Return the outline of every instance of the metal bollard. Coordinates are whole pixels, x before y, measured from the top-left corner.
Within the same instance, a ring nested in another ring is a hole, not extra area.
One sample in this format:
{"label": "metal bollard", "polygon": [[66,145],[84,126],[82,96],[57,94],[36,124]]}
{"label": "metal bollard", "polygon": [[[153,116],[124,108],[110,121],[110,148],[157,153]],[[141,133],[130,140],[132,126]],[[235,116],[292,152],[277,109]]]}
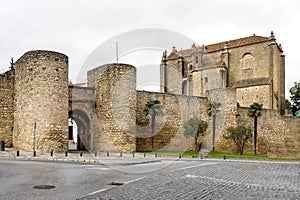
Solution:
{"label": "metal bollard", "polygon": [[183,157],[181,156],[183,155],[179,154],[179,158]]}
{"label": "metal bollard", "polygon": [[120,152],[120,157],[122,157],[122,152]]}
{"label": "metal bollard", "polygon": [[95,152],[95,157],[97,157],[97,152]]}
{"label": "metal bollard", "polygon": [[223,159],[226,160],[226,155],[225,156],[224,154]]}
{"label": "metal bollard", "polygon": [[83,152],[81,150],[80,152],[80,157],[84,156],[83,155]]}
{"label": "metal bollard", "polygon": [[68,157],[68,152],[66,151],[65,153],[65,157]]}
{"label": "metal bollard", "polygon": [[158,156],[156,152],[155,155],[156,158]]}
{"label": "metal bollard", "polygon": [[0,151],[5,151],[5,142],[4,141],[0,141]]}
{"label": "metal bollard", "polygon": [[17,149],[17,157],[19,157],[20,153],[19,149],[18,151]]}
{"label": "metal bollard", "polygon": [[109,157],[109,152],[107,150],[107,157]]}
{"label": "metal bollard", "polygon": [[146,157],[146,153],[144,153],[144,157]]}
{"label": "metal bollard", "polygon": [[36,157],[36,151],[34,151],[33,154],[34,157]]}
{"label": "metal bollard", "polygon": [[135,156],[135,152],[133,150],[132,155],[134,158]]}
{"label": "metal bollard", "polygon": [[50,154],[51,157],[53,157],[53,151],[51,151]]}

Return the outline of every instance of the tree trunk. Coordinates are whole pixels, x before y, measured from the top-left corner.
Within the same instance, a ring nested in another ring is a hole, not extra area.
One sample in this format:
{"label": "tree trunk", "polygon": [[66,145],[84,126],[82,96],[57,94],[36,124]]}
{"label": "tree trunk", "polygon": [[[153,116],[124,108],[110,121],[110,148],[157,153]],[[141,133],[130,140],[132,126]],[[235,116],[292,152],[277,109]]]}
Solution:
{"label": "tree trunk", "polygon": [[194,137],[195,141],[194,140],[195,147],[195,152],[198,152],[198,140],[197,142],[198,139],[195,135],[195,139]]}
{"label": "tree trunk", "polygon": [[258,117],[254,116],[254,155],[256,155],[257,151],[257,118]]}
{"label": "tree trunk", "polygon": [[213,115],[213,127],[212,142],[212,150],[214,153],[215,149],[215,136],[216,122],[216,115]]}
{"label": "tree trunk", "polygon": [[151,148],[152,152],[154,149],[154,139],[155,125],[155,116],[153,113],[151,121],[151,128],[152,126],[151,131],[151,145],[152,143]]}
{"label": "tree trunk", "polygon": [[243,155],[244,148],[244,144],[243,144],[240,149],[240,155]]}

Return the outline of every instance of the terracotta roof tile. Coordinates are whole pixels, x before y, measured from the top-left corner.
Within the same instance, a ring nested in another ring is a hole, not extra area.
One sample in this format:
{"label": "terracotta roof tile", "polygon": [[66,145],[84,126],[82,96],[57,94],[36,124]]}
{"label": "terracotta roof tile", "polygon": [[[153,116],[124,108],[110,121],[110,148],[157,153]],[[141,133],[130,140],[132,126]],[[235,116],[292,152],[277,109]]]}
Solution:
{"label": "terracotta roof tile", "polygon": [[248,37],[238,39],[222,42],[213,44],[205,46],[208,53],[209,52],[218,51],[223,49],[225,45],[226,42],[228,47],[229,48],[239,47],[241,46],[258,43],[262,42],[269,41],[269,38],[267,37],[257,36],[253,35]]}
{"label": "terracotta roof tile", "polygon": [[[222,50],[224,47],[227,42],[228,49],[229,48],[239,47],[241,46],[264,42],[271,40],[267,37],[265,37],[253,35],[253,36],[246,37],[233,40],[212,44],[205,46],[206,50],[208,53]],[[191,56],[192,52],[193,54],[193,49],[186,49],[184,50],[175,52],[171,52],[171,54],[166,58],[169,60],[176,59],[180,57],[180,55],[187,56]]]}

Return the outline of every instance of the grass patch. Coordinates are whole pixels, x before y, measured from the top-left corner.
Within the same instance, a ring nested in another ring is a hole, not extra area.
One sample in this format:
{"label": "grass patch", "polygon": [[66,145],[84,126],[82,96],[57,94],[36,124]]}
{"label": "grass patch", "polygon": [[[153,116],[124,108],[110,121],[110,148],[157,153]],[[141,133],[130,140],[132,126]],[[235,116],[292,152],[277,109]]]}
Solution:
{"label": "grass patch", "polygon": [[224,158],[225,155],[227,157],[225,158],[241,159],[245,158],[247,159],[251,159],[268,160],[288,160],[292,161],[298,160],[300,159],[294,158],[272,158],[265,156],[267,155],[262,155],[256,154],[258,155],[250,154],[245,154],[241,155],[238,153],[220,152],[211,152],[207,155],[211,158]]}
{"label": "grass patch", "polygon": [[[204,156],[207,158],[219,158],[223,159],[225,155],[227,159],[247,159],[266,160],[288,160],[293,161],[298,160],[300,159],[292,158],[270,158],[265,155],[261,155],[247,154],[240,155],[239,153],[219,152],[211,152]],[[179,157],[180,154],[183,157],[191,158],[194,157],[200,157],[200,153],[196,153],[192,151],[188,151],[184,152],[178,151],[141,151],[135,153],[145,153],[148,155],[153,155],[157,154],[158,157],[164,157],[162,156],[171,157]]]}
{"label": "grass patch", "polygon": [[179,155],[183,156],[184,157],[197,157],[201,154],[197,153],[188,151],[187,152],[177,151],[152,151],[154,152],[150,151],[140,151],[136,153],[146,153],[148,155],[153,155],[157,154],[157,156],[166,156],[175,157],[179,157]]}
{"label": "grass patch", "polygon": [[208,155],[209,157],[214,158],[224,158],[225,155],[227,159],[228,158],[242,158],[259,159],[267,159],[269,158],[265,155],[261,155],[245,154],[241,155],[238,153],[219,152],[210,152]]}

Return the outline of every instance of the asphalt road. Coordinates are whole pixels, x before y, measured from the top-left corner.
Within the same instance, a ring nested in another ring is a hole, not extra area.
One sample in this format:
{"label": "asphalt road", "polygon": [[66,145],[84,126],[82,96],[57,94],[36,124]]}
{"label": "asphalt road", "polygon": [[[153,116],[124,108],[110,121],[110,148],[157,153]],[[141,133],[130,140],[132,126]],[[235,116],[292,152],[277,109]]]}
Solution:
{"label": "asphalt road", "polygon": [[[115,183],[127,183],[154,174],[165,171],[180,169],[187,166],[191,166],[199,161],[192,161],[188,162],[171,160],[144,164],[132,165],[100,165],[73,163],[50,162],[28,161],[0,160],[0,199],[11,200],[21,199],[24,200],[46,199],[44,200],[74,199],[89,195],[112,187],[116,187]],[[56,188],[48,189],[35,189],[34,186],[54,186]]]}
{"label": "asphalt road", "polygon": [[[89,199],[300,199],[300,164],[298,163],[224,161],[210,160],[195,160],[191,161],[181,160],[162,160],[161,162],[133,165],[99,165],[71,163],[27,161],[0,160],[0,199],[10,200],[21,199],[35,200],[36,199],[53,199],[57,200],[64,199],[80,199],[84,200]],[[34,186],[51,186],[56,187],[51,189],[35,189]]]}

